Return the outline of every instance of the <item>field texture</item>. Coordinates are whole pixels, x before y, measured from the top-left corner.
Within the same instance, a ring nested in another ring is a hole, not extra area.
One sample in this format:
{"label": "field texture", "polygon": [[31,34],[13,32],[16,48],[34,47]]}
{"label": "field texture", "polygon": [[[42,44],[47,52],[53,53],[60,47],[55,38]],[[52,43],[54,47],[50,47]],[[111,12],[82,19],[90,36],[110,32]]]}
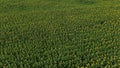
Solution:
{"label": "field texture", "polygon": [[0,0],[0,68],[120,68],[120,0]]}

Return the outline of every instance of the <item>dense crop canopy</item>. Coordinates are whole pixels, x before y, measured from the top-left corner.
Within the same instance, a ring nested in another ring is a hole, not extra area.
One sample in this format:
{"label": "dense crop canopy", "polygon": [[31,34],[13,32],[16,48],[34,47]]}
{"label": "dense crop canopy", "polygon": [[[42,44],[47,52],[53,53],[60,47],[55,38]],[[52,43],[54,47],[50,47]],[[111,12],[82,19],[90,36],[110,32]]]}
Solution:
{"label": "dense crop canopy", "polygon": [[120,7],[119,0],[0,0],[0,68],[119,68],[120,66]]}

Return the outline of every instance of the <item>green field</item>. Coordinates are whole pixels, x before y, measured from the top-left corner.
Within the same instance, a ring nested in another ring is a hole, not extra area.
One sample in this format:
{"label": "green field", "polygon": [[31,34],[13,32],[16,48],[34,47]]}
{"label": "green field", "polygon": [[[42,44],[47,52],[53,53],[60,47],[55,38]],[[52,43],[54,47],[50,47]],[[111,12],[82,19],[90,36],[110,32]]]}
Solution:
{"label": "green field", "polygon": [[0,68],[120,68],[120,0],[0,0]]}

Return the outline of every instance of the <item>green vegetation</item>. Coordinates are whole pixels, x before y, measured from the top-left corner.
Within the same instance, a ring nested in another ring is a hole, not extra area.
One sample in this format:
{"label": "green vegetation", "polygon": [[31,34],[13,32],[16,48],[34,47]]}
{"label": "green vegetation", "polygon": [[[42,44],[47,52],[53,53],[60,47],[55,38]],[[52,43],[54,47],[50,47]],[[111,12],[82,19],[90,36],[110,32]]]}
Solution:
{"label": "green vegetation", "polygon": [[0,0],[0,68],[119,68],[120,66],[120,7],[119,0]]}

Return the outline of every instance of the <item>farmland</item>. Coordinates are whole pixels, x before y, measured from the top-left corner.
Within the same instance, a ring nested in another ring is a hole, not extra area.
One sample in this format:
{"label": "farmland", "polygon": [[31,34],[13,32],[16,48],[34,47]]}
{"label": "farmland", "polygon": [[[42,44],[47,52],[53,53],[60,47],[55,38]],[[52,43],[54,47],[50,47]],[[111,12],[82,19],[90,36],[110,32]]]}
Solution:
{"label": "farmland", "polygon": [[120,66],[120,0],[0,0],[0,68],[119,68]]}

